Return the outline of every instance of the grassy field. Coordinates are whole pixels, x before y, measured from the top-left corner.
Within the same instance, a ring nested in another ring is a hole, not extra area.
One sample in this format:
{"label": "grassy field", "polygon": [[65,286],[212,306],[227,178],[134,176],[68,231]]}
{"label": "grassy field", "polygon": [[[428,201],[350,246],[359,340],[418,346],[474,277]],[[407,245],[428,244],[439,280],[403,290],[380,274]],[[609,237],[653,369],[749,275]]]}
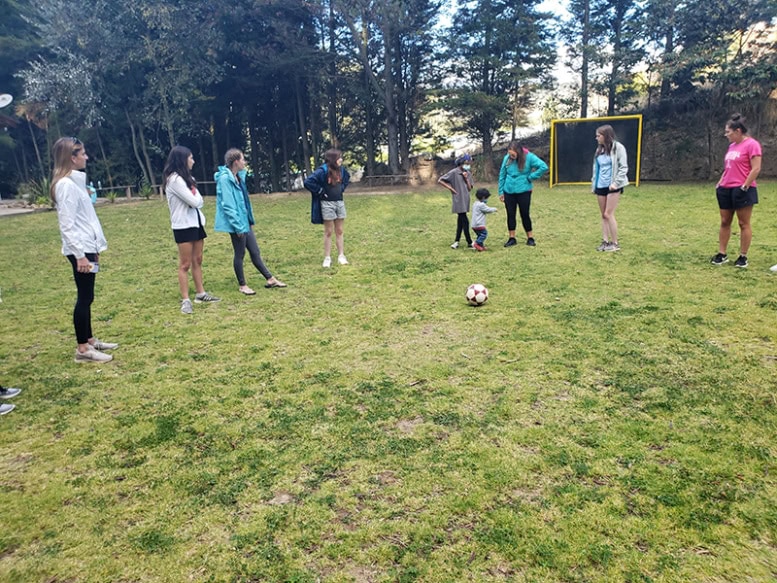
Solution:
{"label": "grassy field", "polygon": [[[108,365],[75,364],[71,310],[75,294],[69,263],[61,256],[54,212],[0,219],[1,383],[23,387],[16,410],[0,419],[0,582],[438,582],[465,581],[597,582],[772,581],[777,575],[777,277],[767,269],[777,261],[776,182],[764,182],[754,216],[754,242],[747,271],[708,264],[717,247],[718,215],[712,185],[646,185],[626,191],[619,210],[621,253],[596,253],[601,236],[596,202],[584,187],[537,188],[534,198],[536,249],[521,245],[505,250],[504,208],[489,217],[489,252],[449,249],[456,223],[445,192],[430,190],[347,197],[346,248],[351,265],[321,269],[321,228],[309,224],[309,196],[253,197],[263,258],[288,289],[266,290],[254,269],[245,268],[257,296],[238,294],[228,236],[208,229],[204,266],[206,289],[224,299],[218,304],[196,305],[193,317],[179,313],[175,250],[166,205],[158,200],[102,206],[97,210],[111,247],[102,257],[93,314],[96,335],[122,344]],[[486,284],[492,297],[481,309],[465,305],[464,290],[473,282]],[[214,200],[204,209],[212,226]]]}

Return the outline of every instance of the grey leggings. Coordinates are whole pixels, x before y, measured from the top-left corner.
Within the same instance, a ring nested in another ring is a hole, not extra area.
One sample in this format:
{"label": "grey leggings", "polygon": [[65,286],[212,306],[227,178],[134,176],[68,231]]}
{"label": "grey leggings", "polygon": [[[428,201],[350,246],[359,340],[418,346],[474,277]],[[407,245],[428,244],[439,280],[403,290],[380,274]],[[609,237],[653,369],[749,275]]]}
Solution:
{"label": "grey leggings", "polygon": [[272,278],[272,275],[263,262],[260,253],[259,247],[253,229],[241,235],[230,233],[232,243],[234,251],[233,266],[239,285],[243,287],[246,283],[243,267],[244,257],[247,248],[252,262],[266,279]]}

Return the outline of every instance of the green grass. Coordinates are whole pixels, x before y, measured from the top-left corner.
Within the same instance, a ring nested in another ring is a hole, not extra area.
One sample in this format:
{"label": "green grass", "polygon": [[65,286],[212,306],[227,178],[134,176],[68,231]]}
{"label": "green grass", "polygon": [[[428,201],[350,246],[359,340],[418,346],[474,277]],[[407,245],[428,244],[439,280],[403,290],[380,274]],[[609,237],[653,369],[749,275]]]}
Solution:
{"label": "green grass", "polygon": [[[767,268],[777,262],[776,183],[762,183],[748,271],[708,265],[716,249],[718,216],[712,185],[649,185],[628,189],[619,209],[621,253],[596,253],[600,237],[597,203],[584,187],[537,188],[533,212],[538,246],[505,248],[504,210],[489,217],[489,253],[449,249],[455,227],[448,196],[439,190],[347,197],[346,248],[351,266],[321,269],[321,229],[308,223],[308,196],[253,197],[259,239],[267,265],[290,288],[265,291],[262,278],[246,263],[256,297],[240,296],[232,271],[230,238],[209,228],[204,265],[206,288],[224,299],[217,305],[196,305],[193,317],[179,314],[175,250],[165,205],[157,200],[98,207],[111,248],[103,255],[93,311],[96,335],[122,344],[109,365],[74,364],[71,308],[75,293],[69,263],[61,256],[54,212],[1,219],[0,382],[24,387],[15,411],[0,419],[0,580],[4,582],[514,581],[567,582],[769,581],[777,576],[777,400],[775,394],[777,279]],[[486,284],[492,297],[481,309],[466,306],[464,288],[475,281]],[[209,198],[205,213],[212,226],[214,206]]]}

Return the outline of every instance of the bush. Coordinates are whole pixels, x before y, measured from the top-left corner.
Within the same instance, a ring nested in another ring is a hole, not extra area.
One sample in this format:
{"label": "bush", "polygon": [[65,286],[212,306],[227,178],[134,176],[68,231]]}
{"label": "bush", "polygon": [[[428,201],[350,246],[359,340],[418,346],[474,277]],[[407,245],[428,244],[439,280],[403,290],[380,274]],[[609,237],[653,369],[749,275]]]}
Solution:
{"label": "bush", "polygon": [[[18,192],[17,197],[28,202],[36,204],[50,204],[50,192],[51,180],[45,177],[39,180],[35,180],[21,184]],[[46,199],[42,203],[40,199]]]}
{"label": "bush", "polygon": [[118,197],[118,193],[115,191],[109,191],[106,195],[106,199],[111,203],[115,203],[116,198]]}

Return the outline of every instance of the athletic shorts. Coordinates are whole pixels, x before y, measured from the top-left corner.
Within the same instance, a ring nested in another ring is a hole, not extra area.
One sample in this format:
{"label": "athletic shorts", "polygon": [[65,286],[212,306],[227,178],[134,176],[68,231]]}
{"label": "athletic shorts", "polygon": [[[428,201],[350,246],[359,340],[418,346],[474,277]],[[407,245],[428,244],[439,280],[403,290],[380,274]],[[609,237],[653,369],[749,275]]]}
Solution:
{"label": "athletic shorts", "polygon": [[346,219],[346,212],[345,205],[343,200],[335,201],[321,200],[321,207],[322,215],[324,221],[339,219]]}
{"label": "athletic shorts", "polygon": [[758,203],[758,195],[756,187],[751,186],[746,192],[739,187],[730,188],[726,187],[717,187],[716,192],[719,208],[722,210],[731,210],[743,208],[754,205]]}
{"label": "athletic shorts", "polygon": [[175,242],[178,244],[198,241],[207,237],[206,233],[203,227],[199,226],[200,227],[195,227],[183,229],[174,229],[173,231]]}
{"label": "athletic shorts", "polygon": [[610,194],[622,194],[624,189],[622,188],[618,190],[611,190],[607,187],[603,188],[596,188],[594,192],[597,196],[607,196]]}

